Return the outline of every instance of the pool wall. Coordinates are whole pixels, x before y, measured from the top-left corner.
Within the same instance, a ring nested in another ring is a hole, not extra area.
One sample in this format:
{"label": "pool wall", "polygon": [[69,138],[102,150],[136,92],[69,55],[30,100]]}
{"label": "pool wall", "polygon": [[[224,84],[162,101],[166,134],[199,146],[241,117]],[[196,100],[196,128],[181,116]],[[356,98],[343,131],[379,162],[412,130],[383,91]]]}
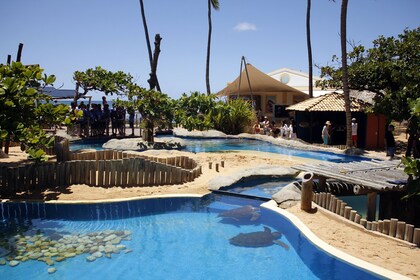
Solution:
{"label": "pool wall", "polygon": [[289,221],[312,243],[318,248],[350,265],[357,267],[362,270],[372,273],[376,277],[388,279],[396,279],[407,280],[412,279],[405,276],[392,271],[388,270],[365,261],[352,256],[328,244],[315,235],[303,222],[294,215],[278,207],[275,201],[271,200],[271,201],[261,204],[261,207],[279,214],[286,218]]}

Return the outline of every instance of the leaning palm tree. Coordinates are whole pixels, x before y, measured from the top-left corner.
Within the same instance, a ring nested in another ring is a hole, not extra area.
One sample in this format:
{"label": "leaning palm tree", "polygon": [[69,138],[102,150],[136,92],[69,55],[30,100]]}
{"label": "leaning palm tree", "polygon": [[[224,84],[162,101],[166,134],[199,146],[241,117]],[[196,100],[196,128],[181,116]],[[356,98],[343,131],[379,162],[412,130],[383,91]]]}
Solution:
{"label": "leaning palm tree", "polygon": [[309,71],[309,97],[312,98],[313,96],[313,70],[311,41],[310,24],[311,1],[312,0],[307,0],[307,9],[306,20],[307,40],[308,57]]}
{"label": "leaning palm tree", "polygon": [[340,22],[341,44],[342,72],[342,76],[343,90],[345,101],[346,128],[346,146],[350,148],[352,144],[351,133],[351,119],[350,102],[350,98],[348,77],[347,54],[346,45],[347,43],[346,34],[347,12],[348,0],[342,0]]}
{"label": "leaning palm tree", "polygon": [[211,16],[211,11],[213,7],[216,10],[220,9],[219,8],[219,1],[217,0],[208,0],[208,19],[209,27],[208,38],[207,49],[206,68],[206,80],[207,94],[209,95],[211,94],[209,76],[210,52],[211,40],[212,27]]}

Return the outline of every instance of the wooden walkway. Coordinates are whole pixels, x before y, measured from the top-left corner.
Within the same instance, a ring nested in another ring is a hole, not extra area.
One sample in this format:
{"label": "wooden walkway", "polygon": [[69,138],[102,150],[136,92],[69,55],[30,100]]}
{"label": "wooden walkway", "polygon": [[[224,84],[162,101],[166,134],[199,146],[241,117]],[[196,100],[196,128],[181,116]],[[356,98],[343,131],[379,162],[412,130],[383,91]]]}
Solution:
{"label": "wooden walkway", "polygon": [[293,168],[301,171],[310,172],[319,177],[331,178],[354,184],[359,185],[377,192],[390,191],[398,191],[404,188],[407,181],[407,174],[404,173],[403,168],[398,166],[400,162],[384,161],[373,160],[371,161],[365,161],[345,163],[339,163],[325,162],[318,164],[305,164],[293,167]]}

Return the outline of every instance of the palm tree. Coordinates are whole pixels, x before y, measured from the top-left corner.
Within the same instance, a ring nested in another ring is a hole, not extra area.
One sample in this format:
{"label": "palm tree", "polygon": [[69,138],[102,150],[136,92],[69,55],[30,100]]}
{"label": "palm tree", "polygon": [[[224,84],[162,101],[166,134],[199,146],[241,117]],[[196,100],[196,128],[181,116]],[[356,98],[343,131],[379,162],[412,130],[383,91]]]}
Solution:
{"label": "palm tree", "polygon": [[208,40],[207,49],[206,68],[206,80],[207,94],[209,95],[211,94],[209,76],[209,72],[210,56],[211,36],[212,30],[211,13],[211,9],[214,8],[215,10],[219,10],[219,1],[217,0],[208,0],[208,19],[209,25]]}
{"label": "palm tree", "polygon": [[313,96],[313,70],[311,42],[310,23],[311,2],[311,0],[307,0],[307,9],[306,20],[307,40],[308,55],[309,73],[309,97],[312,98]]}
{"label": "palm tree", "polygon": [[347,45],[346,32],[347,12],[348,0],[342,0],[340,22],[341,44],[342,72],[342,76],[343,90],[345,101],[346,128],[347,131],[346,136],[346,146],[350,148],[352,144],[351,135],[351,119],[350,102],[350,98],[348,78],[347,56],[346,43]]}
{"label": "palm tree", "polygon": [[[152,73],[153,71],[153,60],[151,47],[147,24],[145,15],[144,8],[143,0],[139,0],[141,10],[142,18],[145,34],[148,51],[149,59],[151,70]],[[161,91],[160,88],[156,74],[154,73],[156,85],[158,91]],[[149,88],[152,89],[154,88]]]}

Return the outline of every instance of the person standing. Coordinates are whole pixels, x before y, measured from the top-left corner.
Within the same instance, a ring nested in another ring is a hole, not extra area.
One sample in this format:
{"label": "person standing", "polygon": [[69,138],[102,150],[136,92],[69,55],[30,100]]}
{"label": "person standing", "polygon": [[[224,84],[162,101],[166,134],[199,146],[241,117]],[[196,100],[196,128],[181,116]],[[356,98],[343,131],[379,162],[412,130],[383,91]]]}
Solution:
{"label": "person standing", "polygon": [[356,118],[352,118],[351,126],[352,134],[352,145],[355,147],[357,147],[357,142],[358,138],[357,135],[358,125],[356,121]]}
{"label": "person standing", "polygon": [[396,145],[394,135],[393,136],[394,127],[391,123],[388,127],[387,131],[385,133],[385,139],[386,155],[390,157],[391,161],[394,157],[396,149]]}
{"label": "person standing", "polygon": [[322,137],[324,145],[328,145],[330,140],[330,129],[331,123],[330,121],[326,121],[326,122],[322,130]]}
{"label": "person standing", "polygon": [[291,139],[295,139],[297,138],[296,129],[297,129],[295,120],[292,118],[290,119],[289,134],[289,138]]}

